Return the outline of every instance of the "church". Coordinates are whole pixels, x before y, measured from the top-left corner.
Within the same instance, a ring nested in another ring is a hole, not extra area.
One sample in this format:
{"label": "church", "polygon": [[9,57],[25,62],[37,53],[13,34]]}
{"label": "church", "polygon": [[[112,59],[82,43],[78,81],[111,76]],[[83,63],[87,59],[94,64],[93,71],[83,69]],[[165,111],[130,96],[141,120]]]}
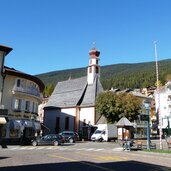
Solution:
{"label": "church", "polygon": [[89,64],[87,68],[87,76],[75,79],[69,79],[65,81],[58,82],[44,109],[44,124],[48,127],[50,131],[45,130],[44,134],[51,133],[58,133],[65,130],[74,131],[78,132],[82,130],[84,126],[91,126],[95,125],[98,120],[100,116],[96,115],[95,106],[96,97],[99,93],[103,92],[103,88],[100,82],[100,69],[99,60],[100,52],[95,47],[89,50]]}

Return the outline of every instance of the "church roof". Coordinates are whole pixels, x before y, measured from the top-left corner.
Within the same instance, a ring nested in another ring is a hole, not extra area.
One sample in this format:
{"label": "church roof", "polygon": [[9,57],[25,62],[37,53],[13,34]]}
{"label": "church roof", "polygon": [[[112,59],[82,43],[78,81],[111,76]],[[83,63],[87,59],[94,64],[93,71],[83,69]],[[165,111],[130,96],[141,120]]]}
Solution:
{"label": "church roof", "polygon": [[74,107],[78,105],[83,106],[90,106],[95,105],[95,98],[97,94],[103,90],[102,86],[98,78],[99,77],[95,77],[95,80],[93,84],[92,85],[88,85],[87,81],[87,77],[80,77],[82,78],[73,79],[65,80],[67,81],[58,82],[52,94],[49,99],[47,104],[46,104],[45,108],[50,107],[56,107],[60,108],[69,107]]}
{"label": "church roof", "polygon": [[95,80],[93,84],[89,85],[88,84],[85,92],[85,93],[83,97],[83,99],[80,105],[81,106],[89,106],[93,105],[93,106],[95,105],[95,101],[96,97],[99,93],[103,91],[103,90],[102,86],[98,77],[95,77]]}

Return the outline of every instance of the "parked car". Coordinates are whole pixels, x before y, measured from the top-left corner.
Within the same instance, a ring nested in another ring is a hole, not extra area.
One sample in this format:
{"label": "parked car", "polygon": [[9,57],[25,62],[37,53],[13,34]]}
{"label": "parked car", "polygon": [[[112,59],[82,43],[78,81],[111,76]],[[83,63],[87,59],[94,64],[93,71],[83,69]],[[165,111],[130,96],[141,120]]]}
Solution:
{"label": "parked car", "polygon": [[65,138],[64,139],[65,142],[74,143],[74,142],[79,140],[79,136],[77,132],[71,131],[64,131],[58,134],[61,135]]}
{"label": "parked car", "polygon": [[50,134],[40,137],[38,137],[32,140],[32,144],[33,146],[42,145],[55,145],[53,146],[62,145],[60,144],[64,143],[64,137],[62,135],[56,134]]}

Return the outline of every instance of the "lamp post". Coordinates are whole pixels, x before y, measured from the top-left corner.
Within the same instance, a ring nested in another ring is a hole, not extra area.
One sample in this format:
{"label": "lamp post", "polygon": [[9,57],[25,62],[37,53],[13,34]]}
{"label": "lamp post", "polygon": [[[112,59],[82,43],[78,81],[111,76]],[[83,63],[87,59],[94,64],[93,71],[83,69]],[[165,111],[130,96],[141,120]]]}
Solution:
{"label": "lamp post", "polygon": [[147,126],[147,149],[150,150],[150,127],[149,118],[150,106],[150,102],[146,100],[145,99],[144,104],[146,110],[147,120],[146,119]]}

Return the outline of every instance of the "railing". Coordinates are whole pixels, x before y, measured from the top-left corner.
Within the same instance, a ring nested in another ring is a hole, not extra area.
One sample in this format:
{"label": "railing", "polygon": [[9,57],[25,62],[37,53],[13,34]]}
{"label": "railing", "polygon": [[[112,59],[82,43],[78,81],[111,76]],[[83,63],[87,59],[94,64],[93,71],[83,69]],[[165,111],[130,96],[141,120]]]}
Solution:
{"label": "railing", "polygon": [[20,92],[33,95],[39,97],[41,97],[41,93],[35,88],[33,87],[29,88],[31,87],[23,87],[25,88],[21,87],[18,87],[14,86],[12,90],[12,91],[16,92]]}
{"label": "railing", "polygon": [[135,120],[134,122],[134,126],[137,127],[141,126],[146,127],[146,122],[144,121],[139,120]]}

